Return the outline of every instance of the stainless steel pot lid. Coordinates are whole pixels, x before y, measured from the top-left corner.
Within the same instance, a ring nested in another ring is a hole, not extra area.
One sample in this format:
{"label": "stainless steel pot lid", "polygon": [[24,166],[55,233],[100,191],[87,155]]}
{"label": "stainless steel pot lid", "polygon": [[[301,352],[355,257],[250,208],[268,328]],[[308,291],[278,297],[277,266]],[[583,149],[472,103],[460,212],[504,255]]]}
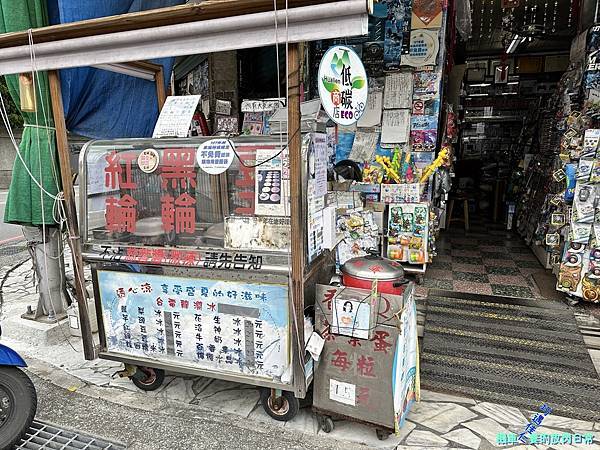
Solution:
{"label": "stainless steel pot lid", "polygon": [[404,278],[404,271],[402,267],[399,263],[377,255],[368,255],[368,256],[353,258],[347,261],[341,268],[342,273],[349,276],[364,279],[392,280]]}

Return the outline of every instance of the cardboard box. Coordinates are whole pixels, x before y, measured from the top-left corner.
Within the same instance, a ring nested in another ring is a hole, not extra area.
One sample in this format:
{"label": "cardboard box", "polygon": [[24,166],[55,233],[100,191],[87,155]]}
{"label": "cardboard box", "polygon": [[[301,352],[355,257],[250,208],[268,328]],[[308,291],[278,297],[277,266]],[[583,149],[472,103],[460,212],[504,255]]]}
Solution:
{"label": "cardboard box", "polygon": [[325,414],[330,413],[335,416],[343,416],[391,429],[394,429],[393,368],[397,343],[400,333],[394,314],[401,312],[406,297],[413,294],[412,285],[407,288],[403,296],[382,294],[378,303],[376,319],[377,326],[372,329],[372,338],[366,339],[332,334],[330,330],[333,316],[334,298],[339,297],[365,297],[370,291],[351,288],[317,285],[315,305],[316,309],[316,322],[315,329],[326,341],[315,370],[313,406]]}

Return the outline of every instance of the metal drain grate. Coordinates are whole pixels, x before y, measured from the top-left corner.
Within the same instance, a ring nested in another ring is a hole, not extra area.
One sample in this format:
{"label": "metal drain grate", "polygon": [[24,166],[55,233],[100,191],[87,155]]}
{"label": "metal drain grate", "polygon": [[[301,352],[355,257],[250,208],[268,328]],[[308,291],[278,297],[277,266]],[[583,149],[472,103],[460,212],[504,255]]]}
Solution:
{"label": "metal drain grate", "polygon": [[78,449],[93,450],[126,450],[125,445],[98,438],[78,432],[69,431],[61,427],[38,421],[34,421],[23,440],[15,450],[30,450],[47,449],[70,450]]}
{"label": "metal drain grate", "polygon": [[24,243],[20,245],[10,245],[0,246],[0,256],[10,256],[15,255],[22,252],[26,252],[27,251],[27,247]]}

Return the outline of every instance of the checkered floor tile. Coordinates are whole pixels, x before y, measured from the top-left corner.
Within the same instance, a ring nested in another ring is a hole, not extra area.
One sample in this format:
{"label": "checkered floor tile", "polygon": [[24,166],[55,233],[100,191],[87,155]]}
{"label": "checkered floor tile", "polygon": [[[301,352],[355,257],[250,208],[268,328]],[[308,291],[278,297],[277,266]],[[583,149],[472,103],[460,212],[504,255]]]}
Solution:
{"label": "checkered floor tile", "polygon": [[430,288],[472,293],[527,298],[542,298],[532,278],[533,273],[545,270],[530,249],[516,232],[504,230],[500,225],[474,221],[469,232],[455,226],[442,232],[437,244],[438,254],[428,267],[420,291],[424,293]]}

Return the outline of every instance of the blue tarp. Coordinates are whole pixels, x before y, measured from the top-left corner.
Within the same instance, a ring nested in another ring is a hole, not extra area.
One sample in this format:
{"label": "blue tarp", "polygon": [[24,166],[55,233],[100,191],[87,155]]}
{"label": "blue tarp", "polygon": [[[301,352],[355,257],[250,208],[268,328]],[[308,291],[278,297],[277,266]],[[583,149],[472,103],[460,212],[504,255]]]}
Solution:
{"label": "blue tarp", "polygon": [[[60,70],[62,94],[65,113],[66,126],[69,131],[86,137],[111,139],[126,137],[150,137],[158,114],[155,82],[93,68],[76,68]],[[112,0],[92,1],[70,0],[48,0],[49,19],[51,24],[64,23],[183,4],[186,0]],[[165,83],[170,79],[174,58],[164,58],[153,62],[164,65]]]}

